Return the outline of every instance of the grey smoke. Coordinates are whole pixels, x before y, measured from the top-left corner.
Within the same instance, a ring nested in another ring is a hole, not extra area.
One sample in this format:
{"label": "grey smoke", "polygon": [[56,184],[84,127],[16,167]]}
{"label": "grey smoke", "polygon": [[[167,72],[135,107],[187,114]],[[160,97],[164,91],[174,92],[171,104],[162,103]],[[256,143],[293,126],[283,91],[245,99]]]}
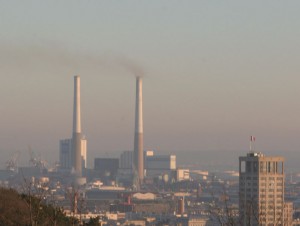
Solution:
{"label": "grey smoke", "polygon": [[[33,72],[38,72],[46,70],[50,70],[51,73],[61,74],[73,76],[75,74],[88,74],[92,69],[93,73],[106,75],[109,74],[130,74],[141,78],[144,74],[142,67],[137,62],[122,54],[108,52],[103,54],[88,52],[77,50],[77,51],[69,49],[65,46],[55,43],[50,43],[31,45],[16,45],[7,43],[0,46],[0,66],[12,71],[11,77],[16,66],[23,71],[23,75],[30,74]],[[20,76],[17,72],[16,76]]]}

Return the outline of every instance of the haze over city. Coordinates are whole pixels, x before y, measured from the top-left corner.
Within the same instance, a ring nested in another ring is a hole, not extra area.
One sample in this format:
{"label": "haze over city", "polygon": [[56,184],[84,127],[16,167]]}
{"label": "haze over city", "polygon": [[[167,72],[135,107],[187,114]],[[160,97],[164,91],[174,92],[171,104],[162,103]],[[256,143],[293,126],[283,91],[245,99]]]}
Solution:
{"label": "haze over city", "polygon": [[[286,165],[291,168],[297,164],[293,158],[299,154],[300,114],[299,41],[300,30],[299,1],[282,2],[266,1],[239,2],[180,1],[2,1],[0,9],[0,25],[2,30],[0,40],[0,67],[1,77],[0,100],[1,104],[0,135],[0,166],[4,167],[6,161],[15,151],[20,151],[23,164],[28,162],[28,145],[45,159],[52,163],[58,159],[59,148],[58,143],[60,139],[69,137],[72,129],[73,76],[78,74],[81,78],[82,129],[88,140],[88,160],[90,165],[95,156],[113,156],[122,151],[133,149],[134,124],[135,75],[143,75],[144,109],[144,149],[156,149],[158,153],[177,153],[179,163],[190,164],[222,164],[238,168],[238,155],[247,153],[249,146],[249,135],[256,135],[256,149],[265,153],[280,154],[287,158]],[[220,156],[219,160],[211,160],[216,155]]]}

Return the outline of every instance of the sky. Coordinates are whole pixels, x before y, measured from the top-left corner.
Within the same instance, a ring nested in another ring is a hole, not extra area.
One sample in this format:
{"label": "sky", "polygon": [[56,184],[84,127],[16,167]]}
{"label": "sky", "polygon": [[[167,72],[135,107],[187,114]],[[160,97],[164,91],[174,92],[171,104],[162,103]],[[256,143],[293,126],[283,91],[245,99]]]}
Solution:
{"label": "sky", "polygon": [[284,155],[292,162],[299,152],[300,124],[300,88],[299,66],[300,56],[300,1],[232,1],[126,0],[122,1],[80,0],[10,1],[0,0],[0,115],[0,168],[12,154],[19,151],[24,162],[29,160],[28,147],[51,163],[58,160],[59,140],[71,137],[72,127],[73,75],[81,75],[82,129],[88,140],[88,160],[91,166],[94,157],[117,156],[122,150],[133,150],[134,125],[135,73],[143,75],[144,117],[144,149],[154,149],[159,153],[175,153],[184,158],[186,164],[209,160],[211,165],[216,160],[238,165],[238,155],[244,155],[249,149],[249,135],[257,137],[255,147],[259,151]]}

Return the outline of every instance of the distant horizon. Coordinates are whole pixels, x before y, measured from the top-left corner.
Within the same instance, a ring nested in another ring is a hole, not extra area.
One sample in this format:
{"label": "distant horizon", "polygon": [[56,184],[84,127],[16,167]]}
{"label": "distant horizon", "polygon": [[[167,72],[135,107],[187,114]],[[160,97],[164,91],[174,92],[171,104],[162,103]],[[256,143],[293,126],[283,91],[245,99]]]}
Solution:
{"label": "distant horizon", "polygon": [[[244,156],[249,152],[249,150],[241,151],[234,150],[230,151],[213,150],[207,151],[172,151],[158,151],[154,150],[156,155],[163,155],[172,154],[176,155],[177,166],[180,167],[188,166],[203,170],[213,171],[222,172],[220,171],[231,170],[238,171],[239,157]],[[300,166],[298,163],[298,159],[299,151],[287,151],[283,152],[276,150],[278,151],[260,151],[267,156],[281,156],[285,158],[285,169],[286,173],[300,173]],[[121,153],[126,150],[121,151],[103,152],[96,154],[92,153],[94,158],[119,158]],[[19,166],[29,166],[29,156],[28,152],[22,152],[20,158],[21,156],[21,161],[19,162]],[[54,165],[55,161],[58,161],[58,158],[50,161],[43,155],[35,151],[36,157],[42,157],[42,159],[51,164]],[[93,168],[94,163],[91,154],[88,153],[88,168]],[[10,159],[5,159],[0,169],[5,169],[5,162]],[[220,158],[218,154],[223,152],[227,153]]]}
{"label": "distant horizon", "polygon": [[[1,77],[0,100],[1,111],[0,124],[0,165],[4,164],[16,151],[22,151],[22,158],[26,160],[28,145],[50,161],[58,160],[59,140],[72,137],[73,89],[73,75],[81,75],[81,107],[82,131],[87,139],[87,150],[91,158],[97,155],[97,150],[106,150],[110,152],[133,149],[134,129],[135,75],[143,74],[144,149],[168,150],[176,152],[183,150],[247,150],[250,136],[256,136],[256,147],[260,150],[283,150],[282,156],[290,150],[298,150],[300,135],[300,78],[299,74],[300,50],[300,1],[278,2],[257,0],[245,2],[235,0],[230,2],[196,1],[119,1],[47,1],[30,0],[26,1],[2,1],[0,11],[1,36],[0,41],[0,73]],[[219,153],[218,161],[227,159],[229,166],[235,166],[227,154],[232,151],[203,151],[202,154],[178,157],[181,162],[212,162],[213,153]],[[287,158],[294,169],[298,153],[294,152]]]}

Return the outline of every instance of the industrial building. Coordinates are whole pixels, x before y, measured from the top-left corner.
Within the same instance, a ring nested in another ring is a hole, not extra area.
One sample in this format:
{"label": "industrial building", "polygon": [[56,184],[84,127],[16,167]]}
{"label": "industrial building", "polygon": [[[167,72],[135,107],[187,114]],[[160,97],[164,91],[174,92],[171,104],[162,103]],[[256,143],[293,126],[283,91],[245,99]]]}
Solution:
{"label": "industrial building", "polygon": [[[143,152],[144,166],[145,166],[144,170],[144,174],[147,179],[160,178],[165,177],[169,182],[171,179],[178,180],[182,180],[189,179],[189,173],[180,169],[177,173],[176,159],[176,155],[155,155],[155,152],[152,150],[148,150]],[[118,173],[118,180],[122,181],[126,180],[130,180],[133,176],[133,164],[134,152],[130,151],[124,151],[120,156],[119,168]]]}
{"label": "industrial building", "polygon": [[133,152],[131,151],[126,151],[122,152],[120,156],[119,167],[121,169],[128,169],[132,170],[133,158]]}
{"label": "industrial building", "polygon": [[59,141],[59,158],[60,168],[63,169],[69,169],[69,171],[72,167],[71,147],[72,141],[71,139],[70,139],[64,139]]}
{"label": "industrial building", "polygon": [[163,177],[166,182],[167,182],[171,181],[172,177],[175,181],[176,163],[176,156],[174,155],[155,155],[151,156],[145,156],[146,174],[147,178],[156,178]]}
{"label": "industrial building", "polygon": [[154,155],[152,156],[146,156],[145,160],[145,164],[147,171],[152,170],[166,170],[164,169],[171,170],[176,170],[176,155]]}
{"label": "industrial building", "polygon": [[119,166],[119,159],[117,158],[95,158],[94,161],[94,170],[97,171],[99,177],[104,180],[104,179],[115,180],[116,178]]}
{"label": "industrial building", "polygon": [[[64,140],[60,140],[59,147],[59,158],[60,168],[63,169],[71,170],[72,168],[72,139],[62,139]],[[84,136],[81,140],[81,152],[82,164],[82,168],[85,169],[87,168],[87,141]]]}

